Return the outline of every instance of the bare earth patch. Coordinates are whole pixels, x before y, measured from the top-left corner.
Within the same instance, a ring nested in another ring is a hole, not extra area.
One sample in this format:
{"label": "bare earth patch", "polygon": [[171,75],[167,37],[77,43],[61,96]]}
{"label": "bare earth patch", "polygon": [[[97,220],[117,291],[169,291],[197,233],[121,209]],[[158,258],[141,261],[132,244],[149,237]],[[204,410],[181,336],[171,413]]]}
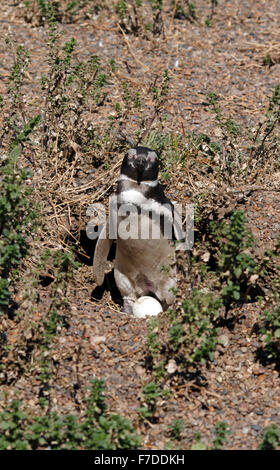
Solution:
{"label": "bare earth patch", "polygon": [[[260,355],[260,338],[254,328],[262,311],[257,302],[244,305],[233,312],[236,321],[225,320],[219,331],[220,342],[210,363],[201,367],[200,382],[170,383],[170,397],[159,399],[153,422],[141,421],[137,410],[141,405],[142,387],[152,380],[152,374],[145,366],[147,330],[147,321],[129,317],[122,313],[120,305],[107,289],[98,299],[91,269],[92,248],[82,238],[87,222],[86,209],[94,201],[106,202],[117,180],[124,149],[115,150],[113,146],[108,151],[105,163],[92,169],[88,158],[79,157],[73,166],[73,174],[56,180],[53,163],[50,170],[26,152],[21,157],[21,166],[31,168],[35,190],[43,186],[43,210],[49,229],[49,240],[41,234],[34,242],[34,251],[22,264],[18,290],[15,299],[25,314],[20,322],[12,315],[2,318],[1,332],[6,335],[7,353],[1,358],[6,370],[1,372],[0,406],[2,410],[13,398],[19,399],[30,412],[40,413],[39,397],[47,397],[53,412],[79,414],[83,408],[88,386],[92,376],[106,381],[106,401],[110,410],[128,418],[140,435],[143,449],[164,449],[170,440],[170,426],[173,421],[182,419],[184,423],[180,441],[173,441],[174,448],[190,449],[197,431],[206,445],[212,445],[214,425],[223,420],[231,427],[224,449],[256,449],[262,438],[264,428],[273,423],[280,426],[279,370]],[[162,77],[165,69],[169,68],[170,84],[164,124],[155,121],[150,124],[152,130],[163,126],[166,133],[196,132],[217,138],[217,121],[205,103],[205,94],[216,91],[220,96],[219,104],[225,117],[233,119],[242,127],[254,128],[263,117],[268,105],[268,98],[279,81],[280,63],[278,59],[280,9],[278,1],[229,1],[220,0],[209,28],[204,23],[210,9],[210,2],[199,2],[199,20],[191,22],[184,19],[170,18],[171,2],[166,2],[164,11],[166,16],[165,35],[149,39],[120,31],[116,14],[109,16],[105,10],[59,26],[61,44],[73,37],[77,41],[73,56],[76,62],[97,54],[104,63],[113,58],[119,65],[108,87],[104,106],[88,112],[87,119],[105,126],[109,113],[115,113],[114,103],[123,96],[121,82],[125,81],[143,96],[144,115],[150,118],[153,110],[148,91],[156,77]],[[36,341],[36,331],[42,324],[46,310],[51,301],[52,272],[47,270],[36,290],[36,299],[26,299],[24,273],[33,266],[35,254],[45,247],[63,249],[71,245],[75,247],[77,257],[81,262],[76,278],[69,282],[68,293],[69,304],[65,308],[66,324],[62,324],[53,339],[50,351],[52,375],[47,389],[43,389],[36,366],[41,354]],[[46,34],[46,26],[26,22],[23,17],[24,6],[8,2],[0,11],[0,94],[7,97],[9,71],[14,58],[8,50],[4,38],[9,34],[30,50],[31,64],[24,81],[24,101],[30,116],[40,112],[44,102],[40,86],[41,73],[48,73]],[[245,210],[248,225],[256,239],[255,252],[261,259],[266,249],[274,247],[280,228],[279,170],[268,176],[259,169],[247,190],[245,181],[232,187],[238,196],[233,201],[234,209]],[[163,182],[170,197],[180,203],[187,203],[205,191],[215,192],[215,176],[198,161],[194,169],[174,163],[168,178]],[[120,127],[128,142],[134,140],[140,119],[135,111]],[[262,60],[271,54],[272,63],[265,65]]]}

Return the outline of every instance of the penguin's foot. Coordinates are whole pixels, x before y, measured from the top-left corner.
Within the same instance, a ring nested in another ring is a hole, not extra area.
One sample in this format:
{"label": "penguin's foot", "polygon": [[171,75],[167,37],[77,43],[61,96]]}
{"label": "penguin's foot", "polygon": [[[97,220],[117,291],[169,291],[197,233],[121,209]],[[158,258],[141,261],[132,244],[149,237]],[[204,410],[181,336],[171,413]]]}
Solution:
{"label": "penguin's foot", "polygon": [[130,297],[124,297],[123,300],[123,312],[127,314],[132,315],[133,311],[133,305],[135,301],[136,300]]}

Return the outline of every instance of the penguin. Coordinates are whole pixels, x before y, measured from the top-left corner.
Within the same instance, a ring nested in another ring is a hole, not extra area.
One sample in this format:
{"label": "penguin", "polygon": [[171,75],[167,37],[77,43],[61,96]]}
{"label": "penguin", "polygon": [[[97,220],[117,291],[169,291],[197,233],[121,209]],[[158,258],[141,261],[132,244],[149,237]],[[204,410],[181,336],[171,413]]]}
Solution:
{"label": "penguin", "polygon": [[[159,158],[156,152],[148,147],[136,146],[126,153],[122,162],[120,175],[117,183],[116,198],[116,207],[117,211],[115,240],[116,244],[116,251],[114,267],[114,276],[116,284],[123,298],[123,311],[128,314],[132,313],[134,301],[143,296],[150,296],[155,298],[161,303],[163,310],[169,307],[175,300],[174,290],[176,286],[176,271],[175,246],[173,240],[182,240],[183,236],[180,227],[176,225],[174,207],[158,181],[159,165]],[[103,284],[107,258],[113,241],[109,234],[109,223],[107,222],[101,231],[94,254],[93,269],[97,285]]]}

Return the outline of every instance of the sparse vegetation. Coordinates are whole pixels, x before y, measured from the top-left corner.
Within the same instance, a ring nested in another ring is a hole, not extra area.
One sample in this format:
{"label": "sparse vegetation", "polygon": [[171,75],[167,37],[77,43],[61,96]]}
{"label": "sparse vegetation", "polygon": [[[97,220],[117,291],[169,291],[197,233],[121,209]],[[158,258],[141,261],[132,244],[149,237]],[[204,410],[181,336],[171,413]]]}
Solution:
{"label": "sparse vegetation", "polygon": [[21,408],[21,403],[17,400],[13,400],[0,415],[0,427],[1,431],[0,444],[0,450],[57,449],[73,450],[78,449],[96,450],[121,449],[136,449],[140,444],[140,440],[129,421],[119,415],[108,413],[104,393],[104,385],[101,381],[94,379],[91,384],[90,393],[86,400],[86,408],[83,416],[79,417],[75,415],[59,415],[55,412],[40,416],[31,416]]}
{"label": "sparse vegetation", "polygon": [[171,423],[170,428],[170,436],[171,440],[175,440],[180,441],[181,439],[181,434],[184,426],[184,422],[181,418],[180,420],[175,420]]}
{"label": "sparse vegetation", "polygon": [[217,423],[213,431],[214,435],[214,437],[210,446],[207,446],[201,437],[200,433],[196,433],[194,437],[194,441],[192,445],[191,450],[222,450],[225,443],[226,443],[227,437],[231,432],[231,431],[227,423],[222,421]]}
{"label": "sparse vegetation", "polygon": [[[152,361],[152,367],[155,374],[158,378],[164,375],[164,370],[168,368],[169,360],[176,361],[171,376],[175,372],[185,373],[191,368],[195,367],[212,359],[212,354],[217,343],[217,336],[218,330],[213,325],[214,319],[218,317],[220,308],[222,304],[220,298],[216,298],[210,293],[206,293],[195,288],[191,293],[188,293],[188,299],[178,303],[177,310],[171,310],[162,320],[159,324],[158,331],[160,327],[164,332],[164,336],[160,344],[157,344],[157,349],[156,354],[148,342],[150,360],[148,364]],[[160,376],[158,373],[159,369],[161,372]]]}
{"label": "sparse vegetation", "polygon": [[53,272],[54,280],[50,297],[50,304],[39,332],[40,338],[40,343],[41,357],[39,365],[39,375],[38,377],[41,382],[42,391],[41,395],[40,405],[43,406],[49,403],[48,397],[49,383],[52,373],[52,369],[50,355],[50,350],[52,345],[52,341],[58,330],[63,326],[67,326],[67,309],[69,306],[70,301],[67,297],[68,285],[73,279],[75,274],[75,270],[79,267],[79,263],[75,262],[73,259],[72,253],[65,253],[57,252],[54,256],[54,274]]}
{"label": "sparse vegetation", "polygon": [[210,235],[212,243],[212,249],[217,243],[217,250],[214,256],[216,263],[216,273],[218,271],[222,289],[220,294],[227,313],[230,307],[240,300],[245,301],[249,301],[249,285],[251,277],[256,271],[256,262],[250,253],[254,240],[252,235],[246,227],[246,221],[244,212],[235,211],[230,218],[229,222],[210,222]]}
{"label": "sparse vegetation", "polygon": [[[194,248],[191,265],[190,280],[198,276],[200,280],[197,288],[189,289],[178,294],[179,300],[176,310],[171,309],[162,319],[150,321],[149,325],[147,366],[152,369],[156,378],[160,379],[167,374],[169,361],[176,361],[171,375],[186,373],[194,369],[198,369],[206,362],[213,360],[213,354],[218,343],[219,330],[218,326],[223,317],[227,318],[229,312],[236,306],[255,300],[251,297],[258,292],[266,292],[262,288],[270,272],[270,282],[274,279],[276,293],[278,288],[279,270],[272,268],[278,250],[268,253],[263,265],[258,265],[252,253],[254,238],[247,227],[244,213],[240,211],[234,211],[229,220],[217,221],[209,221],[208,227],[204,227],[204,250],[198,241]],[[265,322],[262,329],[263,339],[272,355],[276,353],[278,342],[279,314],[278,307],[273,311],[265,311],[261,319]]]}
{"label": "sparse vegetation", "polygon": [[270,360],[274,360],[279,361],[280,355],[280,303],[273,309],[265,310],[261,316],[260,321],[262,325],[260,329],[260,333],[262,336],[262,340],[264,348],[267,354],[267,358]]}
{"label": "sparse vegetation", "polygon": [[280,429],[277,425],[273,424],[271,424],[271,425],[266,428],[265,428],[262,442],[259,446],[259,450],[279,450],[280,444]]}
{"label": "sparse vegetation", "polygon": [[[17,143],[9,152],[2,165],[2,177],[0,193],[0,273],[1,277],[0,284],[0,309],[7,308],[11,293],[11,289],[17,279],[18,271],[18,267],[21,262],[23,257],[27,255],[30,245],[30,236],[35,230],[37,219],[37,209],[31,198],[32,190],[30,186],[26,182],[31,175],[29,171],[18,166],[21,146]],[[21,139],[18,135],[16,139]]]}
{"label": "sparse vegetation", "polygon": [[153,381],[145,385],[142,390],[141,399],[144,405],[137,409],[139,416],[144,420],[156,421],[157,419],[156,412],[157,414],[157,406],[159,399],[167,398],[170,392],[167,390],[162,389]]}
{"label": "sparse vegetation", "polygon": [[[0,23],[1,33],[7,22],[10,28],[0,53],[4,68],[0,99],[1,116],[0,145],[0,370],[0,449],[106,449],[165,448],[220,449],[244,444],[247,435],[250,448],[275,449],[279,447],[279,423],[261,427],[273,419],[262,410],[255,416],[263,416],[254,435],[249,424],[238,441],[234,435],[229,416],[237,417],[244,390],[237,388],[248,382],[259,400],[264,382],[267,391],[276,388],[280,354],[279,243],[279,157],[280,86],[273,74],[278,63],[278,42],[251,45],[251,23],[256,27],[254,7],[249,12],[238,1],[238,16],[235,9],[237,2],[152,0],[57,0],[30,0],[2,6],[6,21]],[[189,258],[178,252],[178,287],[175,304],[167,311],[150,321],[132,320],[120,314],[119,298],[110,272],[100,289],[93,284],[91,269],[94,244],[86,238],[87,207],[97,201],[105,204],[113,191],[124,151],[135,144],[151,147],[160,155],[160,180],[172,200],[195,205],[195,242]],[[242,43],[238,31],[236,54],[223,56],[230,35],[236,32],[236,24],[243,32],[246,24],[246,42]],[[265,225],[257,216],[266,206]],[[273,25],[277,16],[269,12],[267,21]],[[229,387],[237,391],[232,405]],[[212,425],[205,430],[201,428],[207,419]],[[268,408],[278,404],[273,395]],[[226,77],[232,77],[234,63],[234,85]],[[211,62],[214,56],[218,63],[216,69]],[[269,81],[264,67],[272,73]]]}

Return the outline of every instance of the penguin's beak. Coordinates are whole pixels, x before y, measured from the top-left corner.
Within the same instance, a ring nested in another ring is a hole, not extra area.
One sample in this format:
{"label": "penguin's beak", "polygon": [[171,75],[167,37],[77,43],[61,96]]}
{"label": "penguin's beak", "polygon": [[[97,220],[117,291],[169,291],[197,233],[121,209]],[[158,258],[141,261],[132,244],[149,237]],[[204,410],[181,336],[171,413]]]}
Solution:
{"label": "penguin's beak", "polygon": [[140,184],[142,180],[142,178],[146,163],[145,157],[139,156],[136,160],[135,164],[137,171],[137,180],[138,184]]}

